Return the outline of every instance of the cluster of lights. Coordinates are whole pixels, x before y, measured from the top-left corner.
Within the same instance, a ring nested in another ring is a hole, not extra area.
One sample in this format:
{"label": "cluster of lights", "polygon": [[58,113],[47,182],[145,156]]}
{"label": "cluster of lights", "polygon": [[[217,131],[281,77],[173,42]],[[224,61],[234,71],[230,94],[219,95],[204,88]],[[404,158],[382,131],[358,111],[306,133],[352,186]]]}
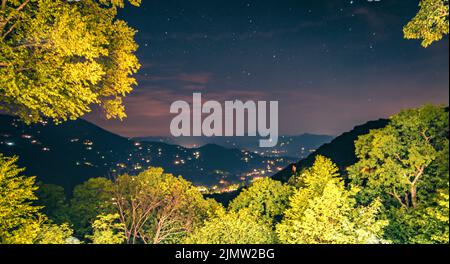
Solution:
{"label": "cluster of lights", "polygon": [[[238,184],[226,179],[229,173],[221,171],[215,172],[218,174],[222,174],[222,177],[218,184],[211,187],[203,186],[198,186],[199,191],[204,192],[228,192],[236,190],[241,186],[257,179],[265,178],[266,174],[272,172],[272,167],[279,171],[283,169],[283,167],[275,167],[278,162],[284,162],[284,158],[279,158],[275,160],[263,160],[261,168],[254,168],[251,172],[245,173],[239,176],[240,183]],[[138,142],[132,142],[136,150],[128,154],[127,162],[123,163],[116,163],[114,167],[110,169],[111,173],[128,169],[141,170],[148,166],[151,161],[149,155],[152,153],[151,146],[145,148],[148,152],[147,155],[141,151],[137,151],[143,149],[142,143]],[[173,161],[173,164],[181,166],[192,160],[199,160],[201,156],[200,150],[192,152],[184,148],[177,146],[178,153]],[[94,145],[95,145],[93,141],[88,139],[73,138],[68,140],[72,143],[80,142],[80,144],[84,145],[86,150],[92,150]],[[241,160],[248,164],[255,156],[254,154],[259,154],[258,151],[242,151],[243,156]],[[22,134],[21,138],[26,139],[32,144],[37,144],[41,145],[43,144],[36,140],[33,135],[27,134]],[[83,166],[96,167],[95,163],[86,160],[84,157],[81,161],[76,161],[76,166]],[[11,147],[16,145],[16,141],[10,140],[0,142],[0,143]],[[163,154],[163,148],[157,148],[156,152],[160,158]],[[100,159],[106,160],[106,157],[100,151],[96,151]],[[200,171],[206,171],[198,165],[200,164],[194,163],[194,166]],[[41,151],[46,152],[50,151],[50,147],[41,147]],[[140,163],[131,163],[136,157]],[[272,153],[281,153],[280,151],[272,150]],[[10,137],[10,135],[5,135],[4,133],[3,137]],[[114,150],[109,150],[108,152],[112,154]],[[104,161],[104,167],[109,165]],[[140,165],[146,163],[148,165]]]}

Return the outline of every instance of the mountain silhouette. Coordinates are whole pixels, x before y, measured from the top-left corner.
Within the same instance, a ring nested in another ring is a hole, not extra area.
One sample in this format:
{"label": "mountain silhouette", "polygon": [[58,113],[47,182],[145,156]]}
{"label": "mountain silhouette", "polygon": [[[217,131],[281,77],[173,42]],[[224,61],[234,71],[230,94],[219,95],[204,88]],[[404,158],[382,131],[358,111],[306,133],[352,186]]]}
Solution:
{"label": "mountain silhouette", "polygon": [[310,154],[307,158],[303,159],[296,163],[290,165],[286,168],[273,175],[272,178],[286,183],[292,175],[294,170],[299,171],[305,168],[312,166],[317,155],[321,155],[329,158],[343,171],[349,166],[357,162],[357,159],[355,155],[355,142],[359,136],[367,134],[373,129],[377,129],[385,127],[390,122],[386,119],[378,119],[380,120],[370,121],[362,125],[357,126],[350,131],[342,134],[334,139],[329,143],[323,145],[317,149],[314,153]]}
{"label": "mountain silhouette", "polygon": [[209,187],[216,186],[220,189],[233,184],[243,184],[258,176],[271,176],[276,167],[280,169],[293,161],[283,158],[269,158],[246,151],[235,149],[230,149],[217,145],[209,144],[199,148],[189,148],[158,142],[140,142],[114,134],[82,119],[66,122],[56,125],[49,121],[36,124],[28,125],[11,116],[0,115],[0,153],[6,156],[19,156],[18,166],[26,168],[25,175],[36,176],[38,181],[63,186],[69,194],[73,187],[93,177],[108,177],[112,178],[123,173],[134,175],[151,166],[164,168],[166,172],[181,176],[197,185]]}
{"label": "mountain silhouette", "polygon": [[266,156],[285,157],[291,157],[295,160],[306,158],[309,154],[322,145],[329,142],[333,139],[333,136],[326,135],[306,134],[296,135],[291,136],[287,135],[283,135],[279,136],[277,147],[269,148],[265,148],[259,147],[259,137],[240,136],[222,137],[192,137],[194,136],[186,137],[145,137],[135,138],[139,141],[158,142],[179,145],[191,148],[211,144],[215,144],[223,147],[230,148],[244,149],[253,152]]}

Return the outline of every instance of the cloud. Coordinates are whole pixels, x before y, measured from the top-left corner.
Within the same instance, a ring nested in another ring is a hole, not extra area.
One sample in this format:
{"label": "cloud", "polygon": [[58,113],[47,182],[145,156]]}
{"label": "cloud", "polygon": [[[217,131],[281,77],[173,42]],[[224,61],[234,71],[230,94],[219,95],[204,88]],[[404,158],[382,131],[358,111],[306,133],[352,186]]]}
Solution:
{"label": "cloud", "polygon": [[377,15],[376,12],[366,7],[360,7],[355,9],[353,12],[356,15],[358,15],[365,19],[369,26],[373,28],[374,29],[379,30],[384,28],[385,20]]}
{"label": "cloud", "polygon": [[198,84],[207,84],[210,82],[211,78],[211,74],[209,73],[182,73],[178,75],[173,78],[178,81],[188,82]]}
{"label": "cloud", "polygon": [[209,83],[212,79],[212,74],[204,72],[197,72],[193,73],[181,73],[170,75],[150,76],[148,80],[157,82],[160,81],[174,81],[187,83],[192,84],[202,84],[204,85]]}

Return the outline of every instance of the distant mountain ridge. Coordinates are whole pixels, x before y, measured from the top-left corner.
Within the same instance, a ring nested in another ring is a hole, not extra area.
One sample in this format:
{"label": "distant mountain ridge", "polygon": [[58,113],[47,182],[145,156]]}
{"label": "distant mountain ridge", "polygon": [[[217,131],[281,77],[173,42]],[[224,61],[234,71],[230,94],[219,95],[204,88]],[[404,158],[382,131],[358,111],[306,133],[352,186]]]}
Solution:
{"label": "distant mountain ridge", "polygon": [[291,165],[272,176],[272,178],[286,183],[293,174],[293,166],[297,167],[295,171],[299,171],[305,168],[312,166],[317,155],[321,155],[330,158],[339,168],[343,170],[347,167],[352,165],[358,161],[355,154],[355,142],[359,136],[367,134],[373,129],[377,129],[384,128],[390,121],[386,119],[378,119],[380,120],[370,121],[362,125],[357,126],[350,131],[346,132],[332,140],[331,142],[323,145],[317,149],[314,153],[310,154],[307,158],[303,159],[298,162]]}
{"label": "distant mountain ridge", "polygon": [[323,144],[330,142],[335,137],[327,135],[303,134],[296,136],[280,136],[277,146],[273,148],[263,148],[259,147],[259,137],[239,137],[235,136],[231,137],[181,137],[177,138],[173,137],[139,137],[134,139],[141,141],[154,142],[161,142],[171,144],[180,145],[189,148],[193,148],[209,144],[214,144],[229,148],[235,148],[242,149],[258,153],[265,156],[286,157],[291,157],[295,159],[305,158]]}
{"label": "distant mountain ridge", "polygon": [[181,176],[197,185],[203,185],[209,187],[216,185],[220,188],[224,188],[228,185],[245,182],[256,176],[271,176],[276,168],[280,169],[293,161],[280,158],[268,158],[246,151],[235,149],[229,149],[216,145],[208,145],[198,148],[190,149],[179,146],[158,142],[141,142],[125,138],[107,131],[84,120],[68,121],[56,126],[50,122],[28,125],[11,116],[0,115],[0,153],[8,156],[19,155],[19,166],[27,168],[24,174],[37,176],[38,181],[60,185],[70,192],[74,186],[83,182],[92,177],[113,177],[118,174],[124,173],[135,174],[151,166],[164,168],[166,172]]}

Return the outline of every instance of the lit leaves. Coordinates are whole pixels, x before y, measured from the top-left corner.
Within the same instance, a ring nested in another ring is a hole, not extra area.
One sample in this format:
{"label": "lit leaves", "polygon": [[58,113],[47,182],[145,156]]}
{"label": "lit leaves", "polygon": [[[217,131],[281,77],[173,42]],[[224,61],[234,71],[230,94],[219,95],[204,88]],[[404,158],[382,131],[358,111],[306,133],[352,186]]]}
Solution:
{"label": "lit leaves", "polygon": [[[1,108],[6,111],[18,115],[27,122],[34,122],[46,117],[59,121],[78,118],[91,110],[92,105],[97,104],[103,108],[107,118],[123,118],[127,115],[121,99],[131,91],[136,82],[133,76],[140,66],[134,53],[137,48],[134,38],[135,31],[128,26],[124,21],[116,20],[116,7],[124,6],[124,1],[82,1],[76,2],[41,0],[28,2],[21,10],[16,11],[20,2],[8,1],[4,10],[0,15],[0,25],[3,20],[4,26],[0,28],[0,33],[8,35],[0,41],[0,80]],[[141,1],[129,1],[137,6]]]}
{"label": "lit leaves", "polygon": [[443,36],[449,33],[449,24],[448,20],[449,12],[449,4],[448,0],[421,0],[420,5],[419,3],[420,9],[416,15],[404,28],[404,35],[406,39],[422,39],[422,47],[427,47],[433,43],[443,38]]}

